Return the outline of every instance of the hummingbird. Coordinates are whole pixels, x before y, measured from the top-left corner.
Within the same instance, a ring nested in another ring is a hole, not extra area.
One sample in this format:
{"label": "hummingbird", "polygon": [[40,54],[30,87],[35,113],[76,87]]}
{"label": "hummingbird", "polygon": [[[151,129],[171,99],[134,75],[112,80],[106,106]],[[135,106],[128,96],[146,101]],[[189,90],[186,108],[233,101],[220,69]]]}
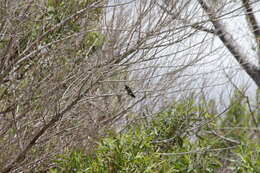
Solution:
{"label": "hummingbird", "polygon": [[134,98],[136,97],[129,86],[125,85],[125,90],[126,90],[128,95]]}

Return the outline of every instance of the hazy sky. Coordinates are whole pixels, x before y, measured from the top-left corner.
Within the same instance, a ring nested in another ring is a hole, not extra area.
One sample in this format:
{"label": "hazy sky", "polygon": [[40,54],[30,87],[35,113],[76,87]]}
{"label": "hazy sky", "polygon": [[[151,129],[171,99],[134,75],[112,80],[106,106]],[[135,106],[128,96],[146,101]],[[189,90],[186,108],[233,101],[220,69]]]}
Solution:
{"label": "hazy sky", "polygon": [[[253,101],[255,96],[256,86],[246,73],[242,70],[234,58],[224,46],[220,40],[216,36],[203,32],[199,32],[185,41],[174,45],[162,51],[161,54],[163,55],[187,49],[191,45],[195,45],[203,40],[204,40],[203,46],[199,45],[193,48],[163,59],[163,61],[156,61],[161,65],[177,65],[184,64],[195,58],[198,58],[198,55],[205,58],[187,70],[184,74],[182,81],[184,81],[188,78],[189,86],[191,89],[197,88],[198,92],[200,87],[206,87],[205,89],[211,98],[219,99],[219,103],[226,103],[226,102],[230,96],[231,90],[234,88],[231,82],[238,87],[243,87],[247,88],[247,94]],[[254,38],[250,32],[245,18],[243,9],[238,7],[242,6],[237,1],[236,5],[232,4],[226,6],[223,10],[222,22],[224,22],[228,32],[232,34],[242,50],[245,54],[249,55],[251,61],[257,64]],[[256,16],[260,19],[260,2],[258,2],[253,5]],[[128,11],[135,10],[134,2],[124,6]],[[201,14],[198,9],[195,11],[191,5],[189,10],[194,10],[194,15],[200,16]],[[118,0],[113,1],[117,3],[123,3],[130,2],[132,1]],[[183,86],[176,85],[173,90],[182,89]],[[231,13],[228,13],[234,9],[238,9]],[[163,69],[160,73],[164,73],[166,69]],[[194,0],[194,4],[198,4],[196,0]],[[197,16],[197,21],[201,19]]]}

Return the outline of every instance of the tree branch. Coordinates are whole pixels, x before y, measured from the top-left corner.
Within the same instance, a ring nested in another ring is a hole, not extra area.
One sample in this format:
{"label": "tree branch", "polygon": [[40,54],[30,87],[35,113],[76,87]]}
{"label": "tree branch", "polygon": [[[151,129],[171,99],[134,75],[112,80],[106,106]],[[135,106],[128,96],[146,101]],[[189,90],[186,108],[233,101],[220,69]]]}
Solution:
{"label": "tree branch", "polygon": [[27,145],[17,156],[11,163],[1,170],[1,173],[7,173],[11,171],[17,164],[23,161],[26,157],[27,152],[35,145],[37,140],[51,127],[55,125],[64,115],[66,113],[72,109],[88,92],[93,86],[94,85],[99,82],[100,78],[98,78],[91,86],[82,93],[78,95],[74,101],[67,106],[64,110],[57,114],[53,116],[53,117],[50,122],[45,125],[32,139]]}
{"label": "tree branch", "polygon": [[252,29],[252,33],[254,34],[257,44],[258,50],[258,61],[260,66],[260,28],[258,24],[251,5],[249,2],[249,0],[241,0],[243,4],[246,11],[246,15],[248,19],[248,23],[250,24]]}
{"label": "tree branch", "polygon": [[241,66],[247,73],[256,84],[258,87],[259,89],[260,87],[260,68],[259,68],[255,65],[248,62],[248,58],[249,59],[242,51],[242,50],[241,46],[237,44],[235,40],[232,36],[232,35],[227,32],[224,25],[223,25],[217,17],[214,12],[207,4],[204,0],[198,0],[198,1],[202,8],[207,14],[208,15],[210,20],[214,26],[216,31],[219,38]]}

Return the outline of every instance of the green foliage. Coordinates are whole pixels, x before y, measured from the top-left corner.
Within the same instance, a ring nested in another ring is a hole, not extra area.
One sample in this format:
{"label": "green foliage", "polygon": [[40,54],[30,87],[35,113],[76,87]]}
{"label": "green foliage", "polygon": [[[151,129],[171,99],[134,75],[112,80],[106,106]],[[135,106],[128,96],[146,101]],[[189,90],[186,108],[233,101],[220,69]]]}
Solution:
{"label": "green foliage", "polygon": [[225,123],[228,123],[229,126],[240,125],[238,126],[242,125],[247,122],[246,119],[248,116],[246,114],[248,113],[246,103],[245,105],[246,98],[240,92],[236,90],[234,93],[233,97],[231,99],[231,106],[227,114],[227,116],[225,120]]}
{"label": "green foliage", "polygon": [[[48,0],[47,4],[48,10],[46,14],[46,19],[47,17],[49,21],[48,24],[50,26],[46,26],[44,27],[48,29],[50,28],[54,25],[66,20],[69,16],[70,17],[80,10],[86,8],[95,2],[97,1],[95,0],[62,0],[64,1],[56,0]],[[50,35],[48,39],[53,40],[54,37],[58,38],[60,37],[64,37],[65,32],[66,33],[70,34],[74,32],[79,32],[81,28],[90,27],[86,29],[88,29],[94,26],[102,13],[102,9],[100,8],[89,8],[86,13],[81,14],[80,16],[76,16],[70,20],[65,25],[61,27]],[[83,25],[83,22],[88,24]],[[83,21],[78,19],[84,19]]]}
{"label": "green foliage", "polygon": [[[164,173],[165,172],[173,173],[177,172],[186,173],[209,173],[220,172],[225,169],[235,172],[242,172],[255,173],[260,171],[260,140],[251,135],[259,135],[259,131],[257,132],[249,130],[237,130],[234,126],[241,125],[249,128],[250,116],[242,96],[236,92],[231,99],[231,107],[222,122],[218,125],[214,122],[209,123],[204,126],[192,131],[190,129],[198,126],[206,121],[210,120],[216,116],[216,114],[211,113],[215,111],[214,104],[211,100],[208,104],[202,99],[202,103],[196,104],[193,98],[186,100],[182,100],[157,115],[147,123],[140,121],[134,124],[123,133],[102,139],[95,150],[90,154],[83,155],[82,152],[72,152],[72,154],[64,155],[62,163],[66,162],[66,164],[59,164],[60,169],[51,170],[54,172],[91,172],[95,173],[134,172],[138,173],[143,172],[149,173],[158,172]],[[231,129],[225,129],[227,123]]]}
{"label": "green foliage", "polygon": [[92,48],[97,49],[95,48],[101,47],[104,42],[104,37],[101,33],[97,32],[87,32],[84,37],[84,39],[81,46],[83,47],[81,48]]}
{"label": "green foliage", "polygon": [[249,142],[248,144],[241,146],[236,150],[234,151],[238,159],[235,161],[234,165],[237,165],[237,172],[252,172],[256,173],[260,172],[260,145],[255,143],[251,143]]}
{"label": "green foliage", "polygon": [[[55,161],[61,168],[61,170],[59,171],[66,172],[78,172],[85,171],[85,170],[81,168],[86,168],[89,164],[89,160],[87,156],[85,155],[80,151],[74,151],[65,156],[60,156],[60,159]],[[53,170],[50,172],[57,172],[57,170]],[[75,169],[76,168],[78,169]]]}

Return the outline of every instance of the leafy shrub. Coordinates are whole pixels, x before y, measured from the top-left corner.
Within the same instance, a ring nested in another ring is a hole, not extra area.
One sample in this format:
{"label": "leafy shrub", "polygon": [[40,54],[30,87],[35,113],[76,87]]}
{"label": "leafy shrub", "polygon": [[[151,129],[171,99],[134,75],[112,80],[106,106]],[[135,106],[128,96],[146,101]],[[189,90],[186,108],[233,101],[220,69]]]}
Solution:
{"label": "leafy shrub", "polygon": [[[71,152],[71,154],[61,156],[62,161],[58,162],[58,167],[50,172],[85,172],[102,173],[125,172],[144,172],[148,173],[159,172],[208,173],[229,171],[236,172],[244,172],[255,173],[260,171],[260,144],[259,139],[252,138],[252,134],[259,135],[259,131],[254,133],[249,130],[241,130],[235,134],[238,136],[230,135],[236,131],[236,125],[241,125],[241,121],[236,121],[230,120],[230,116],[238,116],[239,112],[248,117],[243,119],[243,125],[249,125],[251,121],[246,105],[240,100],[241,96],[236,93],[231,100],[236,100],[238,104],[243,104],[238,106],[231,101],[231,108],[227,113],[220,124],[212,122],[202,126],[200,125],[215,118],[215,114],[209,113],[214,107],[206,107],[202,110],[201,104],[196,105],[193,99],[180,101],[180,102],[160,113],[146,123],[141,120],[131,125],[132,126],[123,133],[112,137],[107,137],[101,140],[97,146],[96,150],[89,154],[84,155],[82,152]],[[223,126],[229,121],[232,125],[229,130]],[[199,130],[189,130],[197,128]]]}

